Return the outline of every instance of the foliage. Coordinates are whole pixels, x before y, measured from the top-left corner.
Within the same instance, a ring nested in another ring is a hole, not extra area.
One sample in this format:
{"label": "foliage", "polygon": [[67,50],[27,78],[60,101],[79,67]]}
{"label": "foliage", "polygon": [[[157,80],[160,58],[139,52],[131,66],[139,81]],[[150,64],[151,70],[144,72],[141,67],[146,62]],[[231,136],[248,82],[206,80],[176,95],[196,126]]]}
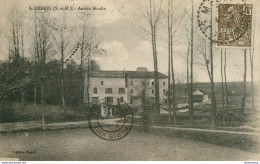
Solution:
{"label": "foliage", "polygon": [[[35,67],[33,62],[28,60],[29,59],[24,59],[23,69],[20,70],[20,74],[23,75],[23,79],[29,79],[27,83],[23,85],[23,90],[24,88],[26,94],[25,99],[25,105],[34,102],[34,85],[36,85],[36,90],[37,104],[40,104],[41,92],[40,88],[41,86],[41,81],[44,80],[45,82],[45,92],[44,96],[45,100],[45,105],[56,105],[61,104],[61,97],[60,92],[61,88],[59,83],[57,81],[58,77],[61,76],[60,69],[60,61],[54,59],[46,63],[46,70],[43,78],[40,73],[34,77],[34,69]],[[65,94],[65,99],[69,107],[72,111],[77,109],[79,105],[79,99],[81,95],[79,83],[81,79],[80,78],[80,72],[79,65],[72,58],[66,65],[64,70],[65,78],[64,82]],[[12,122],[21,121],[22,117],[20,119],[18,115],[23,115],[25,112],[19,113],[19,110],[15,112],[14,108],[17,108],[13,104],[20,101],[21,95],[19,87],[17,87],[12,90],[7,91],[8,96],[7,98],[8,104],[3,104],[0,106],[1,122]],[[1,92],[8,76],[8,62],[0,62],[0,74],[2,75],[0,79],[0,86]],[[100,69],[99,65],[94,61],[92,60],[90,68],[93,71]],[[12,80],[13,84],[9,83],[10,86],[15,85],[17,81]],[[51,114],[48,119],[54,120],[56,119],[51,119]],[[30,120],[31,116],[27,118]],[[18,110],[21,107],[17,107]],[[33,115],[36,113],[32,113]]]}

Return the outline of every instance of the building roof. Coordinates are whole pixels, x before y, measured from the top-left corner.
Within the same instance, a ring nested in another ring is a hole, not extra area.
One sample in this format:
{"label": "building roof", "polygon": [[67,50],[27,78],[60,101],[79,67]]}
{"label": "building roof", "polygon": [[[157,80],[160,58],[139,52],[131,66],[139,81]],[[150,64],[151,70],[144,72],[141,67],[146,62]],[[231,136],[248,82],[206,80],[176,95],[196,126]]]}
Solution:
{"label": "building roof", "polygon": [[[152,71],[145,71],[147,72],[139,71],[94,71],[96,72],[91,72],[90,77],[94,77],[111,78],[125,78],[125,74],[126,76],[127,74],[128,78],[154,78],[154,72]],[[167,76],[159,72],[158,73],[158,78],[168,78]]]}
{"label": "building roof", "polygon": [[193,95],[204,95],[206,94],[202,93],[198,88],[197,90],[193,92]]}

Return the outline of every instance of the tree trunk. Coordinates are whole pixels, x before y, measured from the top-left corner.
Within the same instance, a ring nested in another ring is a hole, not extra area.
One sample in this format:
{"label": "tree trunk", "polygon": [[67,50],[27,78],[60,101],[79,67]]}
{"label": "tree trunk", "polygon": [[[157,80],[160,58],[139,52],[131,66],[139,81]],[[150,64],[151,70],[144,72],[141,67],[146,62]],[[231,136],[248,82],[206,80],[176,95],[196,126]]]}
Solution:
{"label": "tree trunk", "polygon": [[150,8],[148,10],[148,19],[147,21],[149,22],[151,30],[151,37],[153,54],[154,72],[155,93],[155,99],[154,97],[155,105],[153,116],[155,118],[151,119],[155,122],[158,122],[160,114],[160,101],[159,88],[158,71],[157,54],[157,50],[156,45],[157,47],[156,40],[156,33],[158,22],[160,19],[162,15],[161,8],[162,0],[160,3],[160,7],[158,11],[156,13],[156,10],[155,1],[150,0],[149,3]]}
{"label": "tree trunk", "polygon": [[64,80],[62,77],[61,82],[61,89],[62,103],[62,107],[65,114],[66,112],[65,108],[65,104],[64,91]]}
{"label": "tree trunk", "polygon": [[224,84],[223,69],[223,49],[221,49],[221,79],[222,93],[222,123],[224,127],[225,125],[225,98],[224,100],[225,95]]}
{"label": "tree trunk", "polygon": [[[173,123],[175,124],[177,120],[176,119],[176,95],[175,94],[176,90],[175,81],[174,72],[172,72],[172,77],[173,81],[172,79],[173,83],[172,86],[173,84],[172,89],[172,98],[173,96],[172,101],[173,116]],[[173,68],[173,65],[172,66]]]}
{"label": "tree trunk", "polygon": [[224,73],[225,87],[225,97],[226,105],[226,109],[225,109],[227,113],[226,120],[227,118],[227,124],[229,121],[229,113],[228,115],[229,111],[229,99],[228,92],[227,77],[227,61],[226,54],[226,50],[225,48],[224,55]]}
{"label": "tree trunk", "polygon": [[190,98],[190,109],[189,114],[190,124],[192,124],[193,120],[193,0],[191,0],[192,7],[191,20],[191,41],[190,45],[191,43],[190,47],[191,45],[190,54],[190,59],[191,57],[190,62],[190,92],[189,90]]}
{"label": "tree trunk", "polygon": [[35,83],[34,85],[34,107],[35,117],[36,119],[37,111],[36,113],[37,102],[37,98],[36,100],[37,96],[36,93],[37,95],[37,89]]}
{"label": "tree trunk", "polygon": [[242,114],[244,114],[245,105],[246,93],[246,85],[247,71],[247,49],[245,49],[244,52],[244,68],[243,83],[243,89],[242,102],[241,111],[242,109]]}
{"label": "tree trunk", "polygon": [[[24,73],[23,64],[24,66],[24,47],[23,34],[21,34],[21,40],[22,44],[21,42],[22,46],[22,59],[20,65],[22,65],[21,74],[19,75],[23,75]],[[22,85],[20,91],[21,89],[21,111],[25,110],[24,109],[24,99],[25,93],[24,92],[24,88]]]}
{"label": "tree trunk", "polygon": [[211,75],[211,89],[212,103],[212,113],[211,124],[212,126],[216,126],[216,100],[215,95],[214,84],[213,75]]}
{"label": "tree trunk", "polygon": [[188,107],[189,111],[191,111],[191,107],[190,103],[191,105],[190,100],[190,91],[189,76],[189,59],[190,45],[190,41],[188,45],[187,59],[186,68],[187,66],[186,70],[187,68],[186,72],[187,70],[187,78],[186,76],[187,80],[186,78],[187,90],[188,103]]}
{"label": "tree trunk", "polygon": [[255,97],[254,92],[254,62],[253,64],[254,60],[252,50],[250,50],[250,59],[251,73],[251,95],[252,93],[251,97],[252,103],[252,107],[251,107],[253,111],[254,112],[255,112],[254,97]]}
{"label": "tree trunk", "polygon": [[[89,95],[91,94],[89,94],[90,82],[90,75],[91,71],[90,68],[91,70],[90,62],[90,58],[92,51],[92,43],[90,43],[89,46],[88,62],[87,67],[87,90],[86,88],[87,92],[87,100],[88,110],[90,107],[90,99]],[[92,37],[91,35],[91,39],[92,41]]]}
{"label": "tree trunk", "polygon": [[212,15],[212,9],[213,7],[211,3],[211,17],[210,24],[211,28],[210,29],[210,55],[211,71],[211,89],[212,105],[212,115],[211,122],[212,126],[216,126],[216,102],[214,86],[214,65],[213,60],[214,62],[213,57],[213,40],[212,42],[213,36],[212,38],[213,33],[212,18],[213,20]]}
{"label": "tree trunk", "polygon": [[154,117],[155,122],[157,122],[160,112],[159,95],[159,89],[158,72],[157,58],[156,41],[156,32],[155,21],[155,17],[151,16],[154,14],[152,10],[152,4],[151,0],[150,1],[150,14],[151,18],[150,22],[152,38],[153,57],[154,67],[154,75],[155,91],[155,109],[154,113],[155,115],[155,119]]}
{"label": "tree trunk", "polygon": [[90,99],[89,95],[90,81],[90,59],[88,59],[88,63],[87,76],[87,89],[86,87],[87,93],[87,105],[89,109],[90,106]]}
{"label": "tree trunk", "polygon": [[24,109],[24,88],[22,87],[20,88],[21,96],[21,111],[25,110]]}
{"label": "tree trunk", "polygon": [[170,25],[170,0],[168,0],[168,88],[167,103],[168,113],[169,111],[168,121],[171,122],[171,107],[170,98],[171,93],[170,78],[171,78],[170,75],[170,70],[171,72],[170,68],[171,58],[170,46],[171,44],[170,39],[171,41],[170,36],[171,36]]}
{"label": "tree trunk", "polygon": [[154,29],[154,42],[153,40],[154,51],[153,55],[154,61],[154,73],[155,89],[155,99],[156,115],[159,116],[160,112],[160,107],[159,92],[159,87],[158,72],[157,57],[156,42],[156,34]]}
{"label": "tree trunk", "polygon": [[[41,106],[42,118],[43,130],[45,130],[45,123],[44,108],[44,79],[40,82],[42,83],[41,86]],[[46,74],[45,73],[45,60],[43,60],[42,63],[42,68],[41,66],[42,71],[42,75]],[[45,56],[43,54],[40,55]]]}
{"label": "tree trunk", "polygon": [[81,94],[79,104],[81,110],[80,111],[82,110],[84,102],[84,61],[85,51],[84,53],[85,45],[85,23],[84,21],[83,30],[82,38],[81,49],[81,56],[80,71],[80,75],[81,79],[80,77],[81,82],[79,83],[81,83],[80,88]]}
{"label": "tree trunk", "polygon": [[45,130],[45,122],[44,109],[44,87],[42,83],[41,88],[41,108],[42,120],[43,130]]}
{"label": "tree trunk", "polygon": [[176,101],[175,88],[176,90],[175,83],[175,78],[173,66],[173,54],[172,35],[171,36],[171,66],[172,82],[172,101],[173,117],[173,122],[176,123],[176,111],[175,104],[176,106]]}
{"label": "tree trunk", "polygon": [[62,65],[61,72],[61,92],[62,106],[64,113],[66,112],[65,108],[65,104],[64,91],[64,46],[63,33],[62,33],[61,48],[61,67]]}
{"label": "tree trunk", "polygon": [[[173,16],[171,12],[170,27],[170,48],[171,54],[170,52],[171,58],[171,71],[173,84],[171,85],[173,85],[172,88],[172,101],[173,117],[173,122],[175,125],[176,121],[176,107],[175,109],[176,102],[176,98],[175,91],[176,93],[175,88],[176,90],[175,82],[175,78],[173,64],[173,35],[172,31],[173,23]],[[172,7],[172,2],[171,5],[171,11],[173,10]]]}
{"label": "tree trunk", "polygon": [[34,107],[36,110],[37,102],[37,89],[35,83],[34,85]]}

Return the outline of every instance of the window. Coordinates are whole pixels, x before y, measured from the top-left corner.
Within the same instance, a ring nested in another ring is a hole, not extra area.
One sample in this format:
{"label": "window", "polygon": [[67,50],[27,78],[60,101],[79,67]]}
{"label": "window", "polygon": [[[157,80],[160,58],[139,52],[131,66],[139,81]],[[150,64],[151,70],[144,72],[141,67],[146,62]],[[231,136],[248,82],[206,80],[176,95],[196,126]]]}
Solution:
{"label": "window", "polygon": [[133,85],[133,81],[131,81],[131,85]]}
{"label": "window", "polygon": [[94,88],[94,94],[97,94],[97,88]]}
{"label": "window", "polygon": [[117,98],[117,103],[119,103],[123,102],[123,97],[119,97],[121,98]]}
{"label": "window", "polygon": [[146,85],[146,82],[142,82],[143,85]]}
{"label": "window", "polygon": [[167,90],[163,89],[163,93],[166,93],[166,91]]}
{"label": "window", "polygon": [[154,89],[152,89],[152,94],[154,94]]}
{"label": "window", "polygon": [[133,89],[131,89],[131,93],[133,93]]}
{"label": "window", "polygon": [[154,82],[152,82],[152,85],[154,85]]}
{"label": "window", "polygon": [[105,84],[104,83],[104,81],[101,81],[101,85]]}
{"label": "window", "polygon": [[134,103],[132,102],[132,98],[130,98],[130,104]]}
{"label": "window", "polygon": [[106,97],[105,100],[106,103],[113,104],[113,97]]}
{"label": "window", "polygon": [[112,94],[112,88],[106,88],[105,91],[106,94]]}
{"label": "window", "polygon": [[164,87],[166,83],[164,81],[163,83]]}
{"label": "window", "polygon": [[119,88],[119,94],[125,94],[125,88]]}
{"label": "window", "polygon": [[98,103],[99,101],[99,97],[92,97],[92,103]]}

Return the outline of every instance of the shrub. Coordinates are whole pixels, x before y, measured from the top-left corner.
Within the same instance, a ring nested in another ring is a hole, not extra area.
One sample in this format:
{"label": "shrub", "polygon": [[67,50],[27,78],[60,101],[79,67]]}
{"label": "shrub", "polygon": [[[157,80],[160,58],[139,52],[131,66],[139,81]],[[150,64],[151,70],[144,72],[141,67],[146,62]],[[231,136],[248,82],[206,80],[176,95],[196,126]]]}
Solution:
{"label": "shrub", "polygon": [[4,123],[8,123],[17,121],[18,119],[15,112],[13,108],[9,107],[1,107],[1,112],[0,110],[1,118],[1,122]]}

